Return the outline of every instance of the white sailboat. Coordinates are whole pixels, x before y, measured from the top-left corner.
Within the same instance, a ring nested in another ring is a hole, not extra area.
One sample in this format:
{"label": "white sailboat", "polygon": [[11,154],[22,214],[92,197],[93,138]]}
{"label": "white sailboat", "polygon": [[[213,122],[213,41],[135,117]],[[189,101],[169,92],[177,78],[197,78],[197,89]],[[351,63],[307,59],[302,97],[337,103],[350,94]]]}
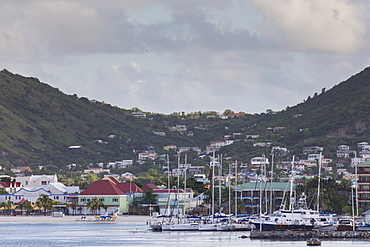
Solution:
{"label": "white sailboat", "polygon": [[215,202],[214,199],[215,195],[214,186],[215,164],[215,152],[213,152],[212,163],[212,184],[211,182],[212,190],[212,198],[211,211],[211,215],[208,216],[208,218],[202,220],[199,224],[199,230],[202,231],[217,231],[217,227],[219,223],[216,221],[215,217],[214,206]]}

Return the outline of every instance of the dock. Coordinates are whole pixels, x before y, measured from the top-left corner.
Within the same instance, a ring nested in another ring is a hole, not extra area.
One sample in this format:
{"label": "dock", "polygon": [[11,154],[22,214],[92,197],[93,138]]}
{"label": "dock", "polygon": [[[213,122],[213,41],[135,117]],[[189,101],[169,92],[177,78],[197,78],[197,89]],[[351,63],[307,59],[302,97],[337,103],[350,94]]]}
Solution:
{"label": "dock", "polygon": [[370,239],[370,231],[319,231],[315,230],[305,231],[279,230],[281,231],[250,231],[250,239],[276,239],[299,240],[312,238],[327,239],[345,239],[349,238],[364,239]]}

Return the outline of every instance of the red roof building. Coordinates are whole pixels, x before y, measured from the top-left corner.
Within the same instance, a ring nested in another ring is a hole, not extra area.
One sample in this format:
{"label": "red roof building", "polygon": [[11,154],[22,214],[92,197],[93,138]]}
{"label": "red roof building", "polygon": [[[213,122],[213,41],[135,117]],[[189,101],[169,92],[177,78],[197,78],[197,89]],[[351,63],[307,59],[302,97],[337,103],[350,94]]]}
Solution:
{"label": "red roof building", "polygon": [[100,181],[96,181],[90,185],[87,189],[80,193],[80,195],[124,195],[124,193],[117,187],[115,183],[114,183],[110,180],[98,180]]}
{"label": "red roof building", "polygon": [[143,193],[144,191],[134,183],[132,182],[128,182],[124,183],[118,183],[116,186],[124,193]]}
{"label": "red roof building", "polygon": [[147,184],[145,185],[141,188],[143,191],[146,191],[151,189],[156,190],[154,189],[159,189],[156,185],[152,184]]}
{"label": "red roof building", "polygon": [[0,188],[4,188],[8,193],[13,193],[17,191],[24,186],[22,184],[21,182],[0,182]]}

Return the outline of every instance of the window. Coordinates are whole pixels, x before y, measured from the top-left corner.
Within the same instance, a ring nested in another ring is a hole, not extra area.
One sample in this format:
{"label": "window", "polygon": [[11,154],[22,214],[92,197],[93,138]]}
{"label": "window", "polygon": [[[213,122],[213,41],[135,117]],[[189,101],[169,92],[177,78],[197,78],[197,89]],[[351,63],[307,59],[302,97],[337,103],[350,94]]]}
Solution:
{"label": "window", "polygon": [[102,202],[104,202],[104,198],[102,198],[98,199]]}
{"label": "window", "polygon": [[81,202],[85,202],[87,200],[85,198],[81,198]]}
{"label": "window", "polygon": [[112,200],[112,202],[118,202],[118,198],[116,197],[115,196]]}
{"label": "window", "polygon": [[47,185],[47,181],[41,181],[41,185]]}

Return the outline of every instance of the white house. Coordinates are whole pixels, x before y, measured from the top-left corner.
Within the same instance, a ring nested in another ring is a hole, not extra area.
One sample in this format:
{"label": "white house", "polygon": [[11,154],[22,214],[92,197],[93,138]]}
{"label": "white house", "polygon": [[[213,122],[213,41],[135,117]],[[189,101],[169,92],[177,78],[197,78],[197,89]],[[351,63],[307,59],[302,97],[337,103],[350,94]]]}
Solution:
{"label": "white house", "polygon": [[138,154],[138,159],[141,160],[151,159],[154,160],[157,156],[157,154],[152,152],[143,152]]}
{"label": "white house", "polygon": [[146,114],[142,112],[132,112],[131,115],[132,116],[140,118],[146,118]]}
{"label": "white house", "polygon": [[269,163],[268,158],[264,157],[255,157],[251,159],[251,164],[252,166],[257,168],[261,167],[262,164],[268,165]]}
{"label": "white house", "polygon": [[303,171],[305,168],[305,164],[301,163],[296,163],[298,164],[294,164],[294,170],[296,170]]}
{"label": "white house", "polygon": [[30,175],[32,176],[22,177],[16,177],[16,182],[21,182],[23,186],[28,187],[42,187],[47,185],[51,183],[56,183],[58,182],[57,175]]}
{"label": "white house", "polygon": [[220,149],[221,147],[226,146],[226,142],[224,141],[215,141],[211,142],[210,146],[212,150],[216,149]]}
{"label": "white house", "polygon": [[362,146],[365,146],[369,145],[368,142],[359,142],[361,143],[357,143],[357,147],[361,149],[364,147]]}
{"label": "white house", "polygon": [[[316,160],[320,159],[320,154],[308,154],[308,160]],[[322,156],[321,154],[321,158],[324,158],[323,154]]]}
{"label": "white house", "polygon": [[337,150],[345,151],[349,151],[349,146],[347,145],[341,145],[337,147],[339,149]]}

